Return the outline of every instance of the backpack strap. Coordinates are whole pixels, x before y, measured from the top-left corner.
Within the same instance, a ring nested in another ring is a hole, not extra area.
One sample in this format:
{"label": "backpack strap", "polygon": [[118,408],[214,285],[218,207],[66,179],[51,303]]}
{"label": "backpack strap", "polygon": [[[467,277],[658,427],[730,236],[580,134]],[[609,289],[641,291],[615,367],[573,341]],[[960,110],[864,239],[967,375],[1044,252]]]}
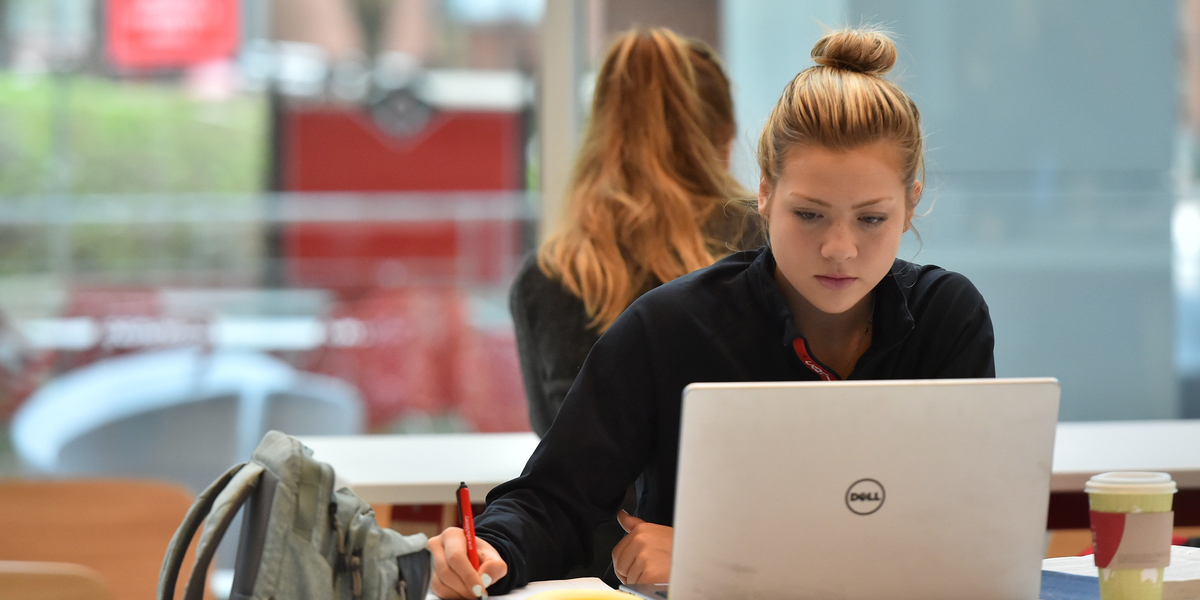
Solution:
{"label": "backpack strap", "polygon": [[257,487],[260,477],[265,469],[261,463],[250,462],[241,467],[212,503],[212,510],[205,521],[198,545],[195,562],[190,578],[184,592],[183,600],[202,600],[210,564],[225,533],[241,507],[246,503]]}
{"label": "backpack strap", "polygon": [[189,509],[183,521],[171,540],[164,558],[159,580],[157,595],[158,600],[173,600],[177,583],[187,550],[196,531],[210,511],[217,497],[246,463],[241,463],[231,467],[200,494]]}

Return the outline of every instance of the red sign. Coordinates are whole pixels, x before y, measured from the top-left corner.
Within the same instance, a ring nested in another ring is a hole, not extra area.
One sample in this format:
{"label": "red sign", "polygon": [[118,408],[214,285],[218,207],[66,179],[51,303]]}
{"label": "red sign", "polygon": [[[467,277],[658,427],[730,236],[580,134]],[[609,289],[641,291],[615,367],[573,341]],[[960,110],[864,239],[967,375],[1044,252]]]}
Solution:
{"label": "red sign", "polygon": [[128,69],[182,67],[231,56],[237,48],[239,0],[107,0],[108,50],[111,61],[119,68]]}

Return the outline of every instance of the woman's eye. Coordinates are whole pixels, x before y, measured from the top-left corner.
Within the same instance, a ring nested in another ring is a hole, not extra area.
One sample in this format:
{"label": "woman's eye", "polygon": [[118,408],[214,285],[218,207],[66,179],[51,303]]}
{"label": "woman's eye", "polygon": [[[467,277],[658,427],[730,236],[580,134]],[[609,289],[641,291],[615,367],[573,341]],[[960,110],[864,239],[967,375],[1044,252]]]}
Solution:
{"label": "woman's eye", "polygon": [[859,219],[866,224],[871,225],[877,225],[882,223],[886,221],[886,217],[882,216],[864,216]]}
{"label": "woman's eye", "polygon": [[820,217],[819,213],[808,211],[804,211],[796,210],[795,215],[802,220],[809,221],[814,220]]}

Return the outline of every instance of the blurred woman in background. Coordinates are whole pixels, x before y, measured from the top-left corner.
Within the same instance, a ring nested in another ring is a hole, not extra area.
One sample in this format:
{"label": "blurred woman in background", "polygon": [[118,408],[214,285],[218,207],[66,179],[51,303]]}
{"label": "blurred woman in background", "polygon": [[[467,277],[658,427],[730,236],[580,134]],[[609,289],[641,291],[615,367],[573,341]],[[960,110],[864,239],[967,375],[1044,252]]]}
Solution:
{"label": "blurred woman in background", "polygon": [[753,207],[740,201],[754,197],[729,174],[728,165],[735,128],[729,82],[714,52],[701,41],[682,39],[668,29],[633,30],[620,35],[609,49],[597,78],[592,109],[567,195],[564,223],[522,267],[512,287],[510,299],[533,430],[544,435],[593,343],[632,301],[655,286],[710,264],[729,252],[758,246],[759,225]]}

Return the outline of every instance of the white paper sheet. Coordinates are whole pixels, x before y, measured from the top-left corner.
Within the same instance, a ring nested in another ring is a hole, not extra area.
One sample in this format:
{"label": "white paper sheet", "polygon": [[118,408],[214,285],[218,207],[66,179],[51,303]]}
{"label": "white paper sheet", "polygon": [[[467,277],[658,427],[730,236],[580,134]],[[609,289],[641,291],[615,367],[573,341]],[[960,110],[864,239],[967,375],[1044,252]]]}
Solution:
{"label": "white paper sheet", "polygon": [[[587,577],[565,580],[556,580],[532,582],[526,586],[515,590],[504,596],[497,596],[496,599],[511,600],[523,600],[533,595],[544,591],[570,589],[599,590],[613,590],[599,578]],[[436,596],[430,593],[425,600],[438,600]]]}

